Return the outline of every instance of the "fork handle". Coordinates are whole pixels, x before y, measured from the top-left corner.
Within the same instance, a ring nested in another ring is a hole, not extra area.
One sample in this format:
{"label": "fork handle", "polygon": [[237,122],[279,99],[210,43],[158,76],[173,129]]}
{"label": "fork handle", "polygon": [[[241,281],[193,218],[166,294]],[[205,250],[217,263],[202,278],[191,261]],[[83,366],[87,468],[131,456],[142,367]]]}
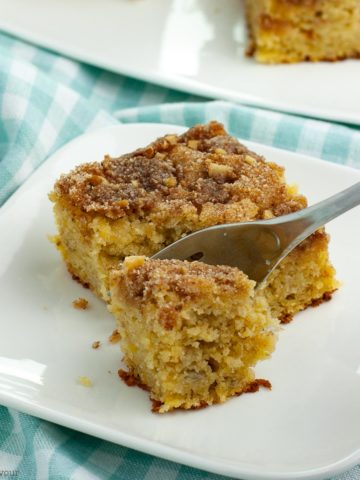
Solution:
{"label": "fork handle", "polygon": [[[287,216],[287,221],[291,220],[292,227],[296,238],[296,243],[299,243],[325,224],[342,214],[360,204],[360,182],[357,182],[356,184],[306,209],[294,213],[284,217],[284,221]],[[289,218],[291,215],[292,219]]]}

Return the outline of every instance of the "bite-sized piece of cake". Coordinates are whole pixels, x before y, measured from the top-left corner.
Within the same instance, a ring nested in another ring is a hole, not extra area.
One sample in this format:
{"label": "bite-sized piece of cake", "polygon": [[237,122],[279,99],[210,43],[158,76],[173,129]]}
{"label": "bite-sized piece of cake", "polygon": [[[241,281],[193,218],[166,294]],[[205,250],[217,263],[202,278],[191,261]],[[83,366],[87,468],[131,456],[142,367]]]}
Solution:
{"label": "bite-sized piece of cake", "polygon": [[[58,180],[50,197],[55,204],[54,210],[59,232],[56,242],[72,275],[107,301],[109,289],[108,272],[128,255],[152,255],[184,235],[211,225],[265,219],[297,211],[307,206],[306,199],[285,183],[283,168],[250,151],[236,139],[228,135],[221,124],[213,122],[196,126],[181,135],[166,135],[146,147],[116,158],[107,157],[101,162],[82,165]],[[285,319],[314,302],[328,297],[337,286],[327,255],[327,235],[319,231],[298,248],[285,260],[269,282],[269,291],[274,309],[281,318]],[[297,276],[295,281],[293,267],[296,259]]]}
{"label": "bite-sized piece of cake", "polygon": [[317,61],[324,60],[331,61],[348,58],[360,58],[360,1],[354,0],[246,0],[246,7],[250,38],[249,53],[254,55],[257,60],[264,63],[289,63],[303,61]]}
{"label": "bite-sized piece of cake", "polygon": [[274,349],[279,323],[272,315],[264,296],[254,294],[254,283],[236,268],[221,266],[212,266],[199,262],[184,262],[176,260],[153,260],[142,257],[127,257],[121,268],[111,273],[111,303],[109,308],[117,319],[122,352],[129,372],[122,375],[150,390],[150,396],[154,403],[154,410],[162,413],[176,408],[189,409],[223,402],[231,396],[251,390],[255,379],[252,367],[260,360],[267,358]]}

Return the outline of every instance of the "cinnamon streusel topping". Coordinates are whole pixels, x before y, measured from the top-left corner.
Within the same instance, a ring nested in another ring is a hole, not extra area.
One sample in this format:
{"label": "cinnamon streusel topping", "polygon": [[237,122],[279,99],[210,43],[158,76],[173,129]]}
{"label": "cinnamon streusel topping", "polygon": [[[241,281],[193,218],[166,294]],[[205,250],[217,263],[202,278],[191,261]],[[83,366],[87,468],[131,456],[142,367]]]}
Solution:
{"label": "cinnamon streusel topping", "polygon": [[122,275],[121,270],[115,274],[120,278],[119,288],[126,293],[127,299],[139,302],[146,302],[151,295],[154,289],[162,288],[175,293],[181,298],[196,298],[201,290],[206,290],[210,288],[213,294],[218,290],[223,295],[224,293],[233,294],[241,292],[248,292],[251,287],[255,285],[244,273],[237,269],[227,266],[215,266],[196,261],[191,262],[176,260],[167,260],[145,259],[141,265],[137,266],[131,270],[127,269],[127,260],[130,258],[132,263],[134,257],[127,257],[124,261],[123,268],[126,275]]}
{"label": "cinnamon streusel topping", "polygon": [[260,156],[250,151],[236,139],[227,134],[222,125],[216,122],[211,122],[206,125],[195,126],[182,135],[167,135],[157,140],[146,147],[116,158],[105,157],[102,162],[81,165],[68,174],[61,177],[55,185],[55,194],[66,198],[68,202],[85,212],[104,215],[110,218],[120,218],[133,213],[141,217],[165,208],[181,208],[185,206],[194,207],[199,214],[205,205],[211,204],[223,212],[224,205],[241,204],[243,209],[250,211],[249,218],[254,218],[254,206],[256,211],[256,218],[263,218],[264,212],[269,211],[276,216],[298,210],[307,205],[304,197],[289,194],[283,179],[283,169],[275,164],[267,162]]}

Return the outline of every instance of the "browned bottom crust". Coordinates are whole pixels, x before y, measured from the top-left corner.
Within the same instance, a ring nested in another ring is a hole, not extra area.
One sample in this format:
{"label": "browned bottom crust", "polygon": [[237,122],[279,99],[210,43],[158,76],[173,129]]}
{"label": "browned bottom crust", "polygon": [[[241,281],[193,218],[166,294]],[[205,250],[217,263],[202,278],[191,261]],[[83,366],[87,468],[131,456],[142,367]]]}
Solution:
{"label": "browned bottom crust", "polygon": [[335,290],[329,292],[325,292],[321,298],[312,300],[311,304],[309,306],[313,307],[317,307],[323,303],[331,300],[333,295],[337,289],[333,289]]}
{"label": "browned bottom crust", "polygon": [[[300,62],[313,63],[318,63],[322,62],[329,63],[333,63],[340,62],[348,60],[360,60],[360,54],[351,54],[353,55],[348,55],[336,56],[329,58],[324,57],[317,60],[314,60],[308,56],[303,58]],[[255,56],[256,51],[256,47],[253,41],[249,40],[248,46],[245,52],[246,57],[250,58]],[[280,64],[292,64],[297,62],[290,60],[282,60]]]}
{"label": "browned bottom crust", "polygon": [[[140,381],[137,376],[130,372],[126,371],[122,369],[118,369],[118,374],[120,378],[127,386],[132,387],[136,386],[140,388],[145,391],[149,392],[150,391],[149,387]],[[256,379],[250,382],[244,390],[233,395],[237,397],[243,394],[248,393],[255,393],[259,391],[261,387],[271,390],[272,388],[271,382],[266,379]],[[152,412],[158,413],[163,403],[150,397],[150,399],[152,403]],[[201,402],[200,405],[191,407],[190,410],[197,410],[205,408],[211,405],[206,402]],[[184,408],[179,408],[176,410],[181,410]]]}
{"label": "browned bottom crust", "polygon": [[[317,307],[323,303],[327,302],[331,300],[333,295],[337,290],[338,289],[335,289],[329,292],[325,292],[321,298],[312,300],[309,304],[304,307],[303,310],[305,310],[310,307],[314,307],[313,308]],[[286,314],[282,316],[281,315],[280,322],[283,324],[287,324],[291,322],[293,320],[294,316],[293,314]]]}
{"label": "browned bottom crust", "polygon": [[73,280],[80,284],[81,285],[86,289],[90,289],[90,285],[88,283],[84,282],[80,279],[80,277],[73,273],[72,274],[71,268],[68,264],[67,266],[67,269]]}

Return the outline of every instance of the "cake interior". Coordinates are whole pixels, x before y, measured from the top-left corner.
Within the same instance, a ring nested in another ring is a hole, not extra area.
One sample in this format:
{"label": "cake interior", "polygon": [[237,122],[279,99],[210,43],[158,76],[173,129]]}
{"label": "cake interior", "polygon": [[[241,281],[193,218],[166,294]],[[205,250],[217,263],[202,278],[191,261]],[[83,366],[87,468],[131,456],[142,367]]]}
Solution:
{"label": "cake interior", "polygon": [[153,260],[142,257],[128,257],[120,269],[113,271],[111,277],[111,298],[110,310],[116,317],[121,338],[121,348],[130,374],[136,383],[147,387],[154,402],[153,409],[162,413],[176,408],[189,409],[224,402],[228,397],[250,390],[255,379],[252,367],[260,360],[267,358],[274,350],[279,322],[273,316],[265,298],[254,294],[255,283],[235,268],[210,266],[199,262],[185,262],[173,260]]}
{"label": "cake interior", "polygon": [[258,61],[264,63],[292,63],[302,61],[318,61],[322,60],[333,61],[348,58],[360,58],[360,3],[356,0],[299,0],[295,1],[283,0],[246,0],[246,8],[250,40],[249,53],[255,56]]}

